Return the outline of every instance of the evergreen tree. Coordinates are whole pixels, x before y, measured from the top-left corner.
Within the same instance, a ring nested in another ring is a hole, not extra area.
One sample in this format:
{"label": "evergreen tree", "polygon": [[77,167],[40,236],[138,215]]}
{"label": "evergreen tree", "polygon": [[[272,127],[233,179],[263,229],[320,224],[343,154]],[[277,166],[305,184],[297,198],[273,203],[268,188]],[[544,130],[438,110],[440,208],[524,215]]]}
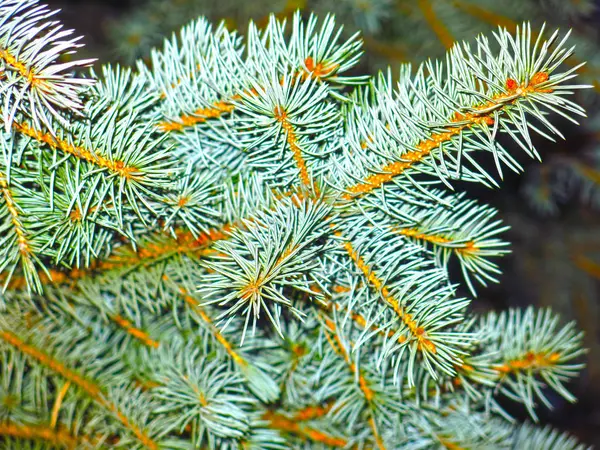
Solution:
{"label": "evergreen tree", "polygon": [[[574,120],[585,112],[568,97],[583,85],[571,84],[578,66],[562,67],[573,52],[567,36],[522,24],[513,34],[501,27],[489,38],[454,46],[442,62],[429,61],[415,70],[402,65],[397,83],[392,82],[392,69],[372,77],[351,75],[362,51],[358,35],[344,41],[332,18],[303,20],[297,13],[289,23],[272,17],[263,29],[251,23],[244,37],[198,18],[134,69],[104,66],[99,74],[82,70],[94,61],[71,59],[79,44],[37,0],[4,0],[0,6],[0,86],[2,121],[0,180],[0,268],[4,288],[0,318],[0,439],[5,448],[241,449],[328,448],[386,449],[465,448],[581,449],[585,447],[564,433],[530,424],[517,425],[502,407],[501,396],[523,404],[535,423],[538,405],[549,407],[554,393],[574,402],[565,384],[580,373],[581,333],[550,310],[515,310],[478,315],[469,311],[470,300],[456,294],[461,282],[474,297],[479,286],[498,279],[497,259],[509,251],[495,210],[452,190],[461,181],[497,186],[504,171],[521,169],[509,141],[531,157],[538,157],[530,135],[560,136],[550,112]],[[462,269],[457,280],[447,270],[454,263]]]}

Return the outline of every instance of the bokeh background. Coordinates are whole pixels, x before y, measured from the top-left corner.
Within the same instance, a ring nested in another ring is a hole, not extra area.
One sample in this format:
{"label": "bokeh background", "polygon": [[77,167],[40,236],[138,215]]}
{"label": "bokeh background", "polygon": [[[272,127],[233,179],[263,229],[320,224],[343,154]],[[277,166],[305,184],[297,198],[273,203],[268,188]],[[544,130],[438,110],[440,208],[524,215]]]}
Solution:
{"label": "bokeh background", "polygon": [[[102,63],[133,64],[137,58],[146,58],[153,46],[160,46],[163,39],[197,16],[204,15],[216,23],[224,19],[228,26],[243,32],[249,19],[264,23],[269,13],[288,18],[297,8],[307,15],[313,11],[320,15],[335,13],[348,36],[359,30],[365,41],[365,55],[357,72],[373,74],[389,66],[396,68],[402,63],[418,64],[428,58],[440,57],[455,40],[472,40],[478,33],[488,33],[499,25],[512,29],[525,20],[532,21],[538,31],[544,22],[552,28],[572,29],[576,52],[575,62],[588,61],[580,71],[580,80],[594,87],[578,94],[578,101],[586,106],[589,116],[579,127],[559,119],[559,128],[565,131],[566,140],[554,143],[545,141],[538,145],[544,164],[529,160],[523,155],[519,160],[526,170],[524,175],[507,173],[499,190],[462,186],[470,195],[498,208],[504,221],[512,228],[504,237],[512,243],[512,253],[500,261],[503,272],[500,284],[483,289],[473,304],[477,310],[501,309],[532,304],[542,307],[549,306],[561,313],[565,320],[575,320],[585,333],[587,367],[581,378],[570,386],[579,400],[577,404],[567,404],[561,397],[551,398],[555,408],[551,411],[540,408],[540,420],[570,432],[600,449],[600,31],[600,0],[228,0],[45,0],[54,8],[61,8],[60,19],[84,37],[82,54],[99,58]],[[507,400],[506,408],[518,418],[525,419],[526,413]]]}

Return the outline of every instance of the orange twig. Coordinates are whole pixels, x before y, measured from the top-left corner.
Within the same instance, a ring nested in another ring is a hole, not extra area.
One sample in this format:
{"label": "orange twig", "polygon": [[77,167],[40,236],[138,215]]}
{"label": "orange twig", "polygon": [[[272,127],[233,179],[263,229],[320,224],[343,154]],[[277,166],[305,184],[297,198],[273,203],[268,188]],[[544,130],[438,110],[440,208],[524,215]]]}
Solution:
{"label": "orange twig", "polygon": [[71,384],[71,382],[67,380],[59,391],[54,403],[51,416],[50,427],[54,429],[56,426],[61,405],[64,398]]}
{"label": "orange twig", "polygon": [[[424,241],[436,245],[441,245],[453,243],[453,240],[442,235],[429,234],[421,232],[421,231],[415,228],[400,228],[402,229],[392,230],[399,234],[418,240]],[[479,248],[474,241],[468,241],[458,246],[451,248],[458,253],[471,253],[476,252]]]}
{"label": "orange twig", "polygon": [[128,166],[122,161],[114,161],[83,147],[73,145],[66,140],[56,137],[49,133],[44,133],[35,129],[26,123],[21,123],[13,122],[13,128],[18,132],[45,144],[54,149],[56,149],[80,159],[91,163],[102,168],[105,168],[116,174],[127,179],[140,179],[141,176],[135,167]]}
{"label": "orange twig", "polygon": [[600,265],[591,259],[583,255],[579,254],[573,257],[574,262],[577,267],[593,277],[600,280]]}
{"label": "orange twig", "polygon": [[[222,345],[226,352],[236,364],[243,367],[248,365],[248,362],[234,350],[234,346],[228,341],[214,324],[210,317],[206,313],[199,305],[199,301],[190,295],[188,291],[182,286],[178,286],[179,293],[187,304],[193,309],[208,326],[215,339]],[[166,281],[170,280],[166,275],[163,275],[163,279]]]}
{"label": "orange twig", "polygon": [[501,365],[494,366],[494,369],[503,374],[515,373],[519,371],[534,370],[541,369],[553,366],[560,360],[561,356],[559,353],[536,353],[532,351],[529,351],[521,358],[509,361]]}
{"label": "orange twig", "polygon": [[31,255],[31,250],[24,226],[20,219],[20,215],[17,208],[17,205],[12,195],[7,181],[2,173],[0,173],[0,189],[10,215],[12,224],[17,237],[19,252],[25,259],[30,259]]}
{"label": "orange twig", "polygon": [[463,447],[462,447],[446,438],[440,437],[438,437],[440,444],[444,446],[447,450],[467,450]]}
{"label": "orange twig", "polygon": [[334,447],[344,447],[347,445],[347,441],[343,438],[331,436],[325,433],[299,423],[281,414],[276,413],[272,411],[268,411],[263,414],[263,419],[269,422],[269,425],[273,428],[278,430],[296,435],[303,438],[307,438],[315,442],[319,442]]}
{"label": "orange twig", "polygon": [[293,126],[288,119],[287,113],[284,108],[279,106],[275,108],[274,113],[276,118],[280,123],[286,135],[286,139],[289,147],[293,154],[294,160],[298,169],[301,182],[306,186],[311,186],[311,182],[306,163],[303,157],[301,148],[299,147],[296,134]]}
{"label": "orange twig", "polygon": [[159,129],[164,132],[177,131],[181,131],[186,127],[192,126],[204,122],[208,119],[217,118],[224,114],[232,112],[235,108],[232,103],[224,101],[217,101],[211,106],[197,109],[192,115],[183,115],[176,121],[165,121],[161,122],[157,125]]}
{"label": "orange twig", "polygon": [[[325,316],[326,332],[325,337],[336,353],[342,356],[348,367],[351,373],[358,375],[358,381],[359,387],[365,398],[369,406],[370,414],[369,425],[372,430],[375,442],[379,450],[386,450],[385,446],[382,439],[379,434],[374,418],[374,413],[372,405],[374,394],[373,390],[369,386],[369,384],[360,371],[351,359],[349,354],[338,335],[335,323]],[[332,340],[329,333],[333,334],[333,338]]]}
{"label": "orange twig", "polygon": [[40,81],[32,68],[28,68],[25,64],[20,61],[7,50],[3,48],[0,48],[0,59],[4,60],[5,64],[14,70],[18,72],[21,76],[27,80],[30,85],[35,85]]}
{"label": "orange twig", "polygon": [[139,340],[147,346],[155,348],[158,348],[160,344],[158,341],[151,339],[147,333],[133,326],[130,321],[117,314],[112,316],[113,321],[121,327],[128,333],[134,337]]}
{"label": "orange twig", "polygon": [[332,408],[335,403],[331,402],[323,406],[319,405],[317,406],[308,406],[298,411],[293,414],[292,419],[298,421],[306,421],[311,420],[325,416]]}
{"label": "orange twig", "polygon": [[419,327],[413,319],[411,314],[406,313],[398,300],[391,295],[388,288],[384,285],[382,281],[375,273],[371,267],[367,264],[353,247],[350,241],[344,242],[344,247],[351,258],[367,279],[370,284],[378,291],[389,306],[391,306],[398,316],[405,324],[412,334],[418,340],[418,349],[421,350],[425,349],[433,354],[437,351],[435,344],[427,338],[427,332],[421,327]]}
{"label": "orange twig", "polygon": [[[131,268],[141,264],[149,265],[175,254],[181,254],[201,252],[216,241],[225,239],[229,236],[228,232],[234,227],[227,224],[218,229],[212,229],[195,237],[189,232],[180,232],[175,239],[169,237],[163,241],[159,242],[150,241],[135,251],[129,247],[118,247],[114,253],[105,260],[97,262],[86,269],[73,269],[68,272],[51,269],[46,272],[40,271],[38,275],[43,285],[54,285],[75,284],[78,280],[95,273],[99,273],[126,268]],[[8,287],[13,290],[25,288],[26,284],[24,277],[12,277]]]}

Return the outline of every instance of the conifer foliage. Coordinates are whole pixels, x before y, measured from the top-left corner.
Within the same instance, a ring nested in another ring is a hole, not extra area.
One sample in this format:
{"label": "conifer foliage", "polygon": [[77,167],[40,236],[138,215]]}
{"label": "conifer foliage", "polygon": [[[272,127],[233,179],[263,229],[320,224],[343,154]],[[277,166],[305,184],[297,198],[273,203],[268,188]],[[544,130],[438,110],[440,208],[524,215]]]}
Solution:
{"label": "conifer foliage", "polygon": [[[185,27],[134,69],[104,66],[99,73],[83,69],[93,62],[72,57],[78,43],[37,0],[4,0],[0,6],[0,106],[4,130],[0,138],[0,269],[3,288],[0,321],[0,439],[5,448],[239,449],[332,448],[382,449],[469,448],[581,449],[585,446],[558,430],[514,422],[502,405],[521,402],[535,423],[539,406],[549,408],[556,394],[574,402],[566,384],[581,371],[581,333],[550,310],[524,309],[477,315],[469,311],[470,300],[456,293],[461,282],[474,297],[481,285],[499,280],[498,258],[509,252],[496,211],[452,190],[458,180],[497,187],[505,170],[520,171],[519,152],[538,158],[531,136],[562,137],[552,121],[557,114],[574,121],[585,112],[569,99],[577,67],[565,68],[562,63],[572,54],[567,35],[521,26],[514,35],[503,29],[452,48],[444,61],[401,67],[398,83],[392,82],[392,70],[372,77],[352,75],[362,49],[358,35],[344,42],[333,18],[295,17],[288,24],[273,17],[262,30],[251,23],[245,37],[199,18]],[[460,266],[460,279],[452,279],[447,268]]]}

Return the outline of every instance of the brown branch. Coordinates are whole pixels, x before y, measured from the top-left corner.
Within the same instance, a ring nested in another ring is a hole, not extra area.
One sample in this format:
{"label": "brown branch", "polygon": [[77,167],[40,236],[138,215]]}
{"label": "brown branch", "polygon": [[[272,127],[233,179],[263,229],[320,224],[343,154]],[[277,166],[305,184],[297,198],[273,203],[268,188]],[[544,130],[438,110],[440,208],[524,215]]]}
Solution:
{"label": "brown branch", "polygon": [[94,381],[83,376],[76,371],[69,368],[61,362],[35,347],[26,343],[13,333],[8,331],[0,331],[0,338],[20,352],[28,356],[42,365],[61,376],[69,382],[77,386],[98,404],[106,409],[115,415],[125,428],[130,430],[145,447],[150,450],[159,450],[158,444],[151,439],[147,434],[136,425],[113,403],[107,400],[100,386]]}
{"label": "brown branch", "polygon": [[14,438],[41,441],[46,442],[54,446],[59,446],[71,450],[75,450],[81,447],[81,442],[89,439],[82,439],[71,434],[68,430],[51,428],[41,425],[32,425],[18,424],[5,420],[0,422],[0,436],[8,436]]}
{"label": "brown branch", "polygon": [[89,162],[99,167],[104,168],[126,179],[133,179],[138,180],[142,177],[136,168],[131,166],[126,166],[123,161],[113,161],[112,159],[106,158],[89,149],[72,144],[66,140],[53,135],[49,133],[44,133],[32,127],[28,124],[24,122],[22,123],[14,122],[13,127],[16,131],[37,141],[48,145],[50,148],[58,150],[82,160]]}

